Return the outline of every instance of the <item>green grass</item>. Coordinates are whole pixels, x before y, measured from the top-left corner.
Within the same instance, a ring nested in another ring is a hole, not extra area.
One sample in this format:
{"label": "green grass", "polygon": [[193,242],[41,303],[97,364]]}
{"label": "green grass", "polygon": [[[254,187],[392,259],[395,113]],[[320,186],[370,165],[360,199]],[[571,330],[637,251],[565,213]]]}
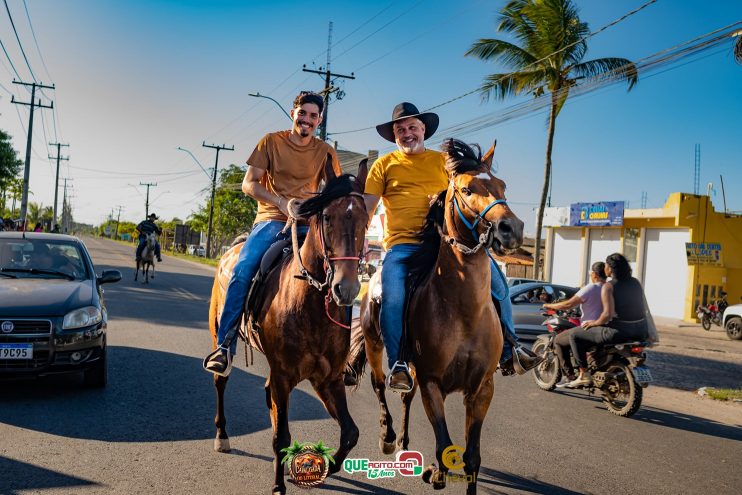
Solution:
{"label": "green grass", "polygon": [[708,396],[716,400],[725,401],[736,399],[742,400],[742,389],[723,389],[707,388],[706,392]]}

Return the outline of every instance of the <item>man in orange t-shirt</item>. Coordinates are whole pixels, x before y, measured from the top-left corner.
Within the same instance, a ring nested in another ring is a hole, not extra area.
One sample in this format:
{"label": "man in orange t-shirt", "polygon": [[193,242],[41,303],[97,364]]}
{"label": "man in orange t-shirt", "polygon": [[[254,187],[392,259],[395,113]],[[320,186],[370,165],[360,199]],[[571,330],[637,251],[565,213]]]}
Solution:
{"label": "man in orange t-shirt", "polygon": [[[287,205],[290,199],[305,200],[318,190],[323,174],[324,166],[328,153],[332,156],[336,174],[342,173],[333,147],[314,136],[314,131],[322,120],[324,102],[321,96],[315,93],[302,92],[295,99],[291,113],[292,129],[268,134],[262,138],[247,161],[248,167],[242,186],[242,192],[258,201],[258,210],[253,227],[241,250],[228,287],[223,310],[218,327],[217,342],[219,352],[211,353],[203,364],[206,370],[221,376],[227,376],[231,370],[232,358],[236,349],[236,338],[226,343],[224,338],[240,321],[246,296],[251,282],[258,270],[262,257],[271,245],[285,236],[281,232],[285,227],[288,217]],[[306,225],[299,230],[307,231]]]}

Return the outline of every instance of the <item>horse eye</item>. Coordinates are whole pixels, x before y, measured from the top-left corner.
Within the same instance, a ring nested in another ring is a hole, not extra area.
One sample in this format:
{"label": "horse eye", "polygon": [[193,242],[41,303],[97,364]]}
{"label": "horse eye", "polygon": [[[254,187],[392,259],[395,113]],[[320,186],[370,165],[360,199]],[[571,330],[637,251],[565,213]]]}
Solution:
{"label": "horse eye", "polygon": [[469,188],[465,187],[461,189],[462,193],[466,195],[467,196],[471,196],[472,194],[471,190]]}
{"label": "horse eye", "polygon": [[330,221],[330,216],[328,214],[324,214],[322,215],[323,217],[323,221],[328,222]]}

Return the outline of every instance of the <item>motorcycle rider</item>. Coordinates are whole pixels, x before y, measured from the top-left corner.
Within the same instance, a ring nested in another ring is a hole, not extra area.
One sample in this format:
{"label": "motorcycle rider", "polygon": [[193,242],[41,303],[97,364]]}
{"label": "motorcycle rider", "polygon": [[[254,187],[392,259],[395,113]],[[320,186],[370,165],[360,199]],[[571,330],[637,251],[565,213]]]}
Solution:
{"label": "motorcycle rider", "polygon": [[[136,250],[136,260],[140,262],[142,252],[145,246],[145,242],[147,234],[154,233],[161,236],[162,230],[154,223],[158,218],[155,213],[150,213],[148,218],[141,222],[135,227],[139,235],[138,236],[139,243]],[[158,262],[162,262],[160,246],[159,241],[156,241],[155,246],[155,255]]]}
{"label": "motorcycle rider", "polygon": [[601,291],[601,299],[603,306],[603,311],[597,319],[583,321],[580,329],[570,332],[569,338],[572,351],[579,369],[579,376],[568,385],[571,388],[592,385],[592,377],[587,368],[587,349],[591,346],[646,339],[649,333],[643,288],[638,280],[632,276],[632,270],[626,258],[617,252],[608,256],[605,263],[605,275],[612,278],[611,282],[603,284]]}
{"label": "motorcycle rider", "polygon": [[[605,274],[605,263],[599,261],[592,264],[590,275],[590,283],[584,286],[572,297],[561,302],[544,304],[542,308],[554,310],[568,310],[580,305],[581,321],[588,321],[597,320],[603,312],[603,305],[601,299],[601,289],[607,278]],[[554,350],[562,370],[564,370],[566,378],[571,382],[576,378],[570,354],[570,332],[579,331],[579,327],[562,332],[554,338]]]}

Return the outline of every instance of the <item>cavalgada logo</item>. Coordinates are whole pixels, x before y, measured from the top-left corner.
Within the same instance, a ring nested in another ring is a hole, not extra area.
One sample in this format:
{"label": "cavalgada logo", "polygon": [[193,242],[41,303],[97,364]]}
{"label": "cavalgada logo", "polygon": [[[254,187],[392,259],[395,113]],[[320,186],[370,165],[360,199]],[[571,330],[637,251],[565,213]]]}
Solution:
{"label": "cavalgada logo", "polygon": [[300,443],[295,440],[294,444],[280,451],[286,454],[280,463],[284,464],[288,463],[289,471],[292,477],[298,486],[305,488],[315,487],[319,485],[324,481],[328,474],[329,464],[335,462],[330,454],[335,450],[326,446],[320,441],[315,444],[307,443]]}

